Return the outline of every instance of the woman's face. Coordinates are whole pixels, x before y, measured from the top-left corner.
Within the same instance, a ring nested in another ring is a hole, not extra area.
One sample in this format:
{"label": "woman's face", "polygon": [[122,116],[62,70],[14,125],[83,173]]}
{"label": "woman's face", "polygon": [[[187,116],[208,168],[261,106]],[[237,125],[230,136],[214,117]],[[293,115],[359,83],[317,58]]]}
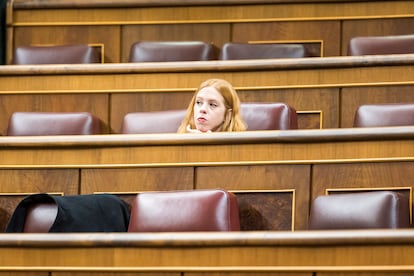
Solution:
{"label": "woman's face", "polygon": [[223,97],[215,88],[210,86],[211,87],[204,87],[197,93],[194,108],[194,119],[195,125],[197,129],[203,132],[221,130],[219,129],[224,121],[226,112],[227,110],[225,106]]}

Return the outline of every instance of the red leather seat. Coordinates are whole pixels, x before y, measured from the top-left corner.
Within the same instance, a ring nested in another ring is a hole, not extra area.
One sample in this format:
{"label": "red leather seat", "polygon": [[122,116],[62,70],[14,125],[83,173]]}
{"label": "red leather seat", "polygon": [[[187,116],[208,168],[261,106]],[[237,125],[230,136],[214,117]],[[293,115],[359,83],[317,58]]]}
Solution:
{"label": "red leather seat", "polygon": [[[241,103],[241,114],[248,126],[247,130],[280,130],[297,129],[298,125],[296,110],[285,103]],[[124,134],[164,133],[175,133],[180,125],[186,114],[186,110],[175,110],[148,112],[139,112],[129,113],[125,115],[120,132]]]}
{"label": "red leather seat", "polygon": [[372,191],[368,192],[359,192],[319,196],[312,202],[309,220],[309,228],[314,230],[319,229],[356,229],[379,228],[406,228],[410,227],[410,206],[408,197],[401,193],[392,191]]}
{"label": "red leather seat", "polygon": [[396,35],[394,36],[375,36],[355,37],[350,40],[348,47],[348,55],[352,56],[367,55],[375,55],[398,54],[405,54],[414,53],[414,35]]}
{"label": "red leather seat", "polygon": [[218,189],[216,190],[195,190],[177,191],[155,192],[144,192],[137,195],[132,204],[130,221],[129,225],[128,232],[170,232],[193,231],[236,231],[240,230],[240,225],[239,214],[236,195],[223,190]]}
{"label": "red leather seat", "polygon": [[58,45],[54,46],[23,46],[17,47],[14,51],[13,57],[12,64],[18,65],[29,64],[75,64],[96,63],[100,63],[101,59],[99,51],[95,48],[91,46],[85,45]]}
{"label": "red leather seat", "polygon": [[48,233],[55,221],[57,216],[58,208],[55,203],[38,203],[30,206],[27,210],[24,226],[23,232],[32,233]]}
{"label": "red leather seat", "polygon": [[279,44],[271,43],[261,44],[239,43],[227,43],[222,46],[220,58],[222,60],[229,60],[252,59],[260,59],[283,58],[302,58],[307,56],[306,50],[304,46],[300,44]]}
{"label": "red leather seat", "polygon": [[180,125],[186,114],[186,110],[182,109],[183,110],[169,110],[165,111],[143,112],[139,112],[129,113],[125,115],[123,121],[121,129],[121,134],[135,134],[158,133],[176,133]]}
{"label": "red leather seat", "polygon": [[29,136],[52,135],[83,135],[100,134],[100,120],[88,112],[15,112],[10,116],[7,132],[7,136]]}
{"label": "red leather seat", "polygon": [[283,130],[298,129],[298,120],[296,110],[292,107],[284,103],[241,103],[241,114],[247,125],[247,130],[251,131],[256,130]]}
{"label": "red leather seat", "polygon": [[355,127],[372,127],[395,126],[403,126],[414,125],[414,103],[401,103],[397,104],[372,104],[362,105],[358,107],[355,113],[353,125]]}
{"label": "red leather seat", "polygon": [[130,49],[129,62],[157,62],[180,61],[200,61],[217,59],[218,53],[218,49],[211,43],[199,41],[140,41],[133,44]]}

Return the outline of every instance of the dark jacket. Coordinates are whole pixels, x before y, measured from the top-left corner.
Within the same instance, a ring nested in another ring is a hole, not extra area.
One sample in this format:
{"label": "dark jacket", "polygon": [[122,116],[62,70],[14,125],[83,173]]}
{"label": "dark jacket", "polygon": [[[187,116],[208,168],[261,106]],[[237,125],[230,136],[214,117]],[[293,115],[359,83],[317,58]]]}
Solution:
{"label": "dark jacket", "polygon": [[5,232],[23,232],[27,208],[32,204],[41,203],[55,203],[58,208],[56,218],[49,232],[127,232],[130,214],[128,205],[117,196],[108,194],[94,194],[66,196],[53,196],[46,194],[33,194],[23,199],[18,205],[12,215]]}

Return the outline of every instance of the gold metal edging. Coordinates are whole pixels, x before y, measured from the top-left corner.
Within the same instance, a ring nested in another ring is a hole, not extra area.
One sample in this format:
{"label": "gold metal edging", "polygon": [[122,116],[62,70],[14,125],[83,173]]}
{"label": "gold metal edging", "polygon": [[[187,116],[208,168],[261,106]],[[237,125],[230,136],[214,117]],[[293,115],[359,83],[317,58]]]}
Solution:
{"label": "gold metal edging", "polygon": [[401,162],[410,162],[414,161],[414,157],[392,157],[390,158],[364,158],[342,159],[328,159],[320,160],[322,159],[302,160],[290,160],[244,161],[212,162],[187,162],[147,163],[137,164],[139,163],[127,164],[64,164],[60,165],[48,164],[33,165],[29,164],[20,165],[12,164],[0,164],[0,169],[25,169],[48,168],[52,169],[59,168],[71,169],[75,168],[80,169],[109,168],[146,168],[169,167],[197,167],[202,166],[206,167],[221,166],[231,166],[254,165],[302,165],[325,164],[359,163]]}
{"label": "gold metal edging", "polygon": [[[109,89],[82,90],[78,89],[68,90],[59,89],[43,90],[4,90],[0,91],[0,95],[7,94],[78,94],[105,94],[128,93],[164,93],[169,92],[173,93],[188,92],[194,92],[196,88],[153,88],[143,89],[139,88],[135,89]],[[251,86],[235,87],[235,89],[239,91],[258,90],[275,90],[298,89],[312,89],[335,88],[371,87],[377,87],[381,86],[386,87],[410,85],[414,85],[414,81],[406,81],[402,82],[384,82],[362,83],[348,83],[326,84],[297,85]]]}
{"label": "gold metal edging", "polygon": [[321,110],[298,110],[295,112],[299,115],[300,114],[319,114],[319,129],[322,129],[323,127],[323,111]]}
{"label": "gold metal edging", "polygon": [[289,22],[307,22],[330,21],[366,20],[379,19],[395,19],[414,18],[413,14],[399,14],[395,15],[391,15],[347,16],[337,16],[315,17],[300,17],[280,18],[274,17],[270,18],[240,19],[220,19],[192,20],[152,20],[130,21],[103,21],[105,22],[87,21],[80,22],[78,21],[46,22],[12,23],[11,26],[16,27],[23,27],[66,26],[116,26],[120,25],[124,26],[133,25],[166,25],[175,24],[179,25],[190,24],[208,24],[231,23],[256,23]]}
{"label": "gold metal edging", "polygon": [[0,266],[0,271],[33,271],[37,272],[41,271],[60,272],[83,272],[81,271],[90,272],[313,272],[319,271],[324,272],[374,272],[378,271],[385,272],[389,272],[414,271],[414,265],[369,265],[329,266],[310,266],[293,265],[289,266],[162,266],[127,267],[123,266],[119,267],[97,266],[89,266],[85,267],[81,266]]}

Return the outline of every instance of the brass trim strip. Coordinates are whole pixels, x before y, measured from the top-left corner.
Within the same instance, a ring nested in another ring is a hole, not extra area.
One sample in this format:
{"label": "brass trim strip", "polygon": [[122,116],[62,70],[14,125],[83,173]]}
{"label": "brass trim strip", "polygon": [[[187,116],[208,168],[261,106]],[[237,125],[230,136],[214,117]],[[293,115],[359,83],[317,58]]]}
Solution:
{"label": "brass trim strip", "polygon": [[[26,196],[39,193],[41,192],[11,192],[13,193],[5,192],[0,192],[0,196]],[[64,192],[47,192],[47,194],[51,195],[64,196]]]}
{"label": "brass trim strip", "polygon": [[105,63],[104,60],[105,55],[104,51],[105,45],[104,43],[88,43],[89,46],[100,48],[101,56],[101,62],[102,64]]}
{"label": "brass trim strip", "polygon": [[209,267],[201,266],[162,266],[128,267],[122,266],[118,267],[98,266],[32,266],[0,266],[0,271],[41,271],[62,272],[66,271],[75,272],[80,272],[84,271],[91,272],[313,272],[319,271],[322,272],[359,272],[375,272],[410,271],[414,271],[414,265],[364,265],[360,266],[356,265],[342,266],[322,266],[310,266],[292,265],[290,266],[207,266]]}
{"label": "brass trim strip", "polygon": [[204,24],[211,23],[209,24],[228,23],[258,23],[281,22],[293,22],[326,21],[333,21],[338,20],[338,21],[361,20],[384,19],[396,19],[413,18],[414,14],[400,14],[396,15],[373,15],[351,16],[337,16],[315,17],[301,17],[279,18],[272,18],[226,19],[191,20],[162,20],[164,21],[156,20],[130,21],[123,21],[123,20],[107,22],[86,21],[82,22],[77,21],[57,22],[48,22],[26,23],[12,23],[11,26],[16,27],[29,27],[60,26],[106,26],[145,25],[158,25],[181,24]]}
{"label": "brass trim strip", "polygon": [[169,167],[195,167],[204,166],[204,167],[223,166],[258,165],[296,165],[331,164],[354,163],[367,163],[390,162],[410,162],[414,161],[414,157],[395,157],[391,158],[371,158],[349,159],[334,159],[318,160],[314,159],[310,160],[285,160],[263,161],[239,161],[235,162],[231,161],[225,162],[192,162],[164,163],[122,164],[74,164],[54,165],[48,164],[32,165],[0,164],[0,169],[25,169],[48,168],[63,168],[70,169],[74,168],[83,169],[106,168],[146,168]]}
{"label": "brass trim strip", "polygon": [[298,114],[319,114],[319,128],[322,129],[323,127],[323,111],[321,110],[309,110],[303,111],[299,110],[295,112]]}
{"label": "brass trim strip", "polygon": [[[150,93],[181,92],[194,92],[196,88],[164,88],[134,89],[109,89],[83,90],[65,90],[61,89],[41,90],[4,90],[0,91],[0,95],[7,94],[51,94],[51,90],[55,94],[99,94],[132,93]],[[341,88],[364,87],[395,86],[414,85],[414,81],[405,81],[403,82],[387,82],[365,83],[350,83],[328,84],[295,85],[262,86],[242,87],[235,87],[235,89],[239,91],[254,90],[268,90],[272,89],[276,90],[289,89],[311,89],[334,88]],[[0,79],[3,78],[1,75]]]}

